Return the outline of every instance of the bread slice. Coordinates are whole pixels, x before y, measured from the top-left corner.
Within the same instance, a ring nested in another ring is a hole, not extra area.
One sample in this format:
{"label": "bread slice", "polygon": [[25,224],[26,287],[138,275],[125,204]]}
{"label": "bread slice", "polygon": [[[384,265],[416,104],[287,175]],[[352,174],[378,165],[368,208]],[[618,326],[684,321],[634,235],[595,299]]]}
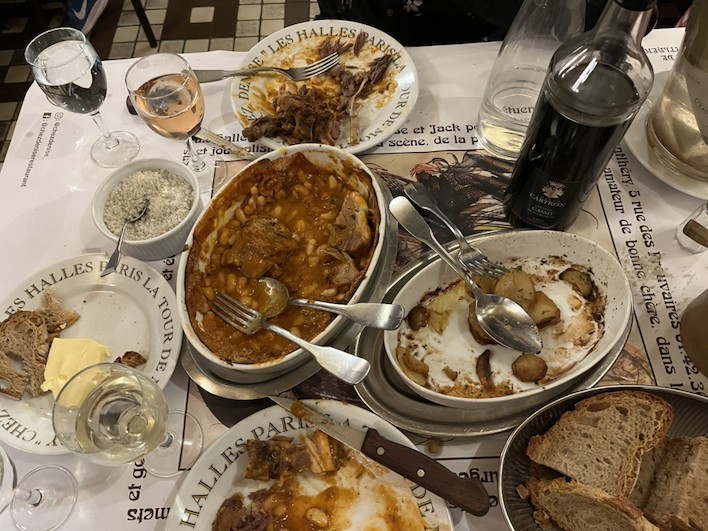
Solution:
{"label": "bread slice", "polygon": [[650,494],[654,481],[655,472],[663,456],[669,438],[664,438],[659,444],[642,455],[638,477],[634,487],[628,498],[629,501],[639,508],[643,508]]}
{"label": "bread slice", "polygon": [[27,388],[32,396],[36,396],[42,392],[40,387],[44,379],[44,369],[49,348],[50,339],[46,324],[43,318],[35,312],[19,311],[9,316],[6,320],[0,323],[0,392],[19,400]]}
{"label": "bread slice", "polygon": [[49,334],[56,335],[76,322],[79,318],[79,314],[75,311],[66,309],[60,299],[52,289],[46,289],[43,293],[42,301],[40,307],[35,311],[44,318]]}
{"label": "bread slice", "polygon": [[548,518],[561,529],[568,531],[658,531],[657,527],[643,517],[641,510],[624,499],[611,496],[600,489],[575,482],[569,482],[561,478],[548,481],[544,480],[529,480],[528,487],[531,499],[538,512],[535,516],[537,523],[546,529],[550,528]]}
{"label": "bread slice", "polygon": [[644,506],[645,515],[663,529],[708,531],[708,439],[704,437],[678,437],[668,441],[661,463],[657,466],[652,489]]}
{"label": "bread slice", "polygon": [[673,418],[673,411],[669,403],[654,395],[636,391],[620,391],[597,394],[576,404],[575,410],[564,413],[560,418],[545,434],[532,437],[527,448],[527,455],[535,462],[549,467],[581,483],[602,489],[611,496],[627,498],[634,487],[638,477],[642,455],[655,446],[664,438]]}

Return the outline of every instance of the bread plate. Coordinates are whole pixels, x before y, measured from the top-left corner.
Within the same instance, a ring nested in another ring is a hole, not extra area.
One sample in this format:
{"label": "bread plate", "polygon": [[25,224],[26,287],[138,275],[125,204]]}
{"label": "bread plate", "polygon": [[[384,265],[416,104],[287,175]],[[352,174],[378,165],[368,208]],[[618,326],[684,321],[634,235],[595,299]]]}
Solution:
{"label": "bread plate", "polygon": [[[265,487],[267,483],[242,478],[249,458],[243,445],[248,438],[268,439],[277,435],[299,439],[303,434],[315,431],[279,406],[273,406],[247,417],[235,425],[207,448],[183,480],[169,513],[166,526],[169,530],[187,526],[197,531],[210,531],[218,509],[224,500],[236,492],[246,493]],[[334,420],[358,429],[375,428],[382,436],[409,447],[414,446],[399,430],[370,412],[349,404],[328,400],[304,400],[315,408]],[[452,531],[453,526],[446,502],[427,492],[417,503],[425,523],[425,528]],[[373,521],[376,516],[376,498],[388,499],[375,489],[361,489],[360,498],[356,506],[356,514],[352,514],[352,529],[364,529],[366,520]],[[414,488],[414,484],[389,471],[378,480],[381,484],[389,486],[394,485],[401,490],[401,496],[412,496],[409,489]],[[352,484],[350,488],[357,491],[357,485]],[[321,491],[330,486],[323,483]]]}
{"label": "bread plate", "polygon": [[[551,379],[527,383],[518,381],[511,372],[511,365],[520,353],[498,345],[481,345],[471,336],[467,322],[467,306],[457,304],[438,346],[435,336],[427,342],[419,341],[427,355],[434,356],[434,364],[449,366],[470,381],[477,377],[474,360],[486,350],[491,350],[490,362],[493,379],[500,383],[511,382],[514,390],[503,395],[480,398],[448,394],[416,383],[402,366],[397,356],[397,348],[410,327],[407,323],[397,330],[384,332],[384,345],[390,363],[410,389],[427,400],[449,407],[471,409],[486,415],[503,409],[508,416],[549,401],[559,395],[612,351],[619,341],[625,341],[625,332],[632,315],[632,296],[628,281],[621,266],[614,256],[592,241],[574,234],[555,231],[512,230],[494,233],[474,239],[474,244],[493,260],[512,267],[529,265],[531,272],[540,269],[559,272],[571,263],[591,272],[593,281],[605,303],[602,319],[604,328],[591,349],[587,348],[578,356],[574,347],[569,348],[566,338],[561,342],[556,341],[555,334],[566,328],[571,338],[578,334],[575,328],[585,323],[566,320],[569,305],[561,302],[573,291],[569,284],[558,281],[545,291],[561,308],[561,329],[555,326],[542,329],[544,349],[541,354],[548,362],[549,372],[556,362],[556,375]],[[439,258],[423,268],[400,290],[392,302],[402,304],[408,313],[427,294],[458,281],[459,277]]]}
{"label": "bread plate", "polygon": [[[255,45],[247,54],[241,68],[249,68],[266,65],[287,68],[291,66],[303,66],[319,58],[315,54],[321,43],[328,39],[335,41],[339,39],[345,43],[352,43],[360,32],[366,32],[369,39],[358,56],[346,51],[340,58],[340,64],[365,68],[369,61],[386,53],[394,55],[383,82],[394,89],[373,93],[363,100],[359,115],[359,142],[350,143],[347,125],[343,125],[336,145],[349,153],[357,153],[370,149],[390,136],[405,122],[415,106],[419,91],[419,83],[417,71],[412,59],[404,47],[389,35],[375,28],[351,21],[341,20],[315,20],[289,26],[270,35]],[[233,78],[231,86],[231,100],[234,113],[240,124],[245,127],[258,118],[272,112],[272,101],[279,89],[287,80],[281,76],[257,75]],[[258,142],[273,149],[289,145],[282,137],[275,138],[261,137]],[[309,81],[297,83],[299,87],[311,84],[330,92],[326,75]]]}
{"label": "bread plate", "polygon": [[500,457],[499,492],[500,506],[509,528],[516,531],[541,531],[533,519],[533,508],[529,501],[522,499],[516,491],[517,486],[528,480],[531,461],[526,454],[527,445],[532,436],[544,433],[557,421],[564,412],[572,410],[577,402],[599,393],[631,390],[651,393],[669,402],[674,409],[674,418],[668,433],[668,437],[687,436],[708,436],[708,398],[680,390],[650,386],[621,385],[600,387],[574,392],[543,407],[518,426],[508,439]]}
{"label": "bread plate", "polygon": [[[64,260],[33,274],[4,297],[1,303],[6,315],[19,310],[32,310],[39,306],[42,291],[50,287],[62,301],[64,306],[79,313],[79,320],[60,334],[63,338],[91,338],[111,348],[113,359],[131,350],[139,353],[148,360],[140,369],[164,389],[175,368],[180,352],[182,336],[177,317],[177,306],[174,291],[160,273],[144,263],[128,256],[123,258],[117,272],[101,279],[100,274],[109,259],[103,254],[88,254]],[[0,392],[0,442],[29,453],[52,455],[70,453],[55,440],[52,424],[53,395],[49,392],[31,398],[26,392],[22,400],[13,400]]]}

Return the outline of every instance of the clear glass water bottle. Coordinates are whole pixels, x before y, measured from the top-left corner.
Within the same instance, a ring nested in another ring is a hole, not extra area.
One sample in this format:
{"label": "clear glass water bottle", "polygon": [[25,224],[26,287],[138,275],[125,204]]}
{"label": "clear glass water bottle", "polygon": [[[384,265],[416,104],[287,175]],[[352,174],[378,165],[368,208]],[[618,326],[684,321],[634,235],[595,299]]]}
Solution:
{"label": "clear glass water bottle", "polygon": [[657,0],[609,0],[594,29],[564,43],[553,56],[516,165],[504,198],[505,210],[511,223],[518,227],[564,230],[575,221],[583,204],[651,89],[653,82],[653,70],[641,44]]}
{"label": "clear glass water bottle", "polygon": [[495,156],[507,160],[516,160],[521,146],[552,55],[563,42],[578,35],[583,31],[585,19],[585,0],[525,0],[508,31],[496,59],[484,92],[478,118],[478,136],[482,145]]}

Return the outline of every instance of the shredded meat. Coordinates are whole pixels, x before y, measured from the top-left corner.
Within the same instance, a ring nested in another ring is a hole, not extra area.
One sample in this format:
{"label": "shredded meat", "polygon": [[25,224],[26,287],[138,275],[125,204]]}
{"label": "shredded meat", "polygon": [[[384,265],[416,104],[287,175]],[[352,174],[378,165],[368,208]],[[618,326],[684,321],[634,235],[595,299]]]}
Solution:
{"label": "shredded meat", "polygon": [[341,209],[335,221],[335,228],[331,232],[329,244],[338,249],[353,256],[357,256],[371,245],[372,234],[368,219],[369,211],[366,199],[360,193],[352,191],[348,193],[344,199]]}
{"label": "shredded meat", "polygon": [[216,518],[212,525],[212,531],[266,531],[269,527],[271,521],[271,517],[266,511],[250,511],[244,507],[242,496],[238,493],[226,499],[218,509]]}
{"label": "shredded meat", "polygon": [[[334,81],[334,90],[326,92],[305,83],[298,85],[286,83],[281,86],[273,101],[274,114],[261,116],[244,128],[243,134],[252,143],[262,137],[281,137],[291,144],[310,142],[316,142],[333,145],[340,136],[340,125],[344,120],[349,119],[349,143],[356,144],[359,140],[359,126],[358,117],[363,101],[375,90],[377,85],[383,78],[393,58],[390,53],[373,59],[364,70],[352,70],[341,63],[325,73]],[[351,50],[354,55],[358,56],[366,42],[368,35],[361,31],[353,42],[343,41],[339,38],[326,40],[319,46],[318,57],[323,58],[336,51],[340,56]]]}
{"label": "shredded meat", "polygon": [[281,264],[286,260],[288,253],[297,247],[297,243],[293,240],[291,231],[283,224],[276,219],[268,218],[251,218],[244,225],[241,231],[235,233],[236,240],[230,248],[224,252],[222,265],[229,264],[238,267],[249,278],[259,278],[266,275],[272,268]]}
{"label": "shredded meat", "polygon": [[302,444],[293,444],[290,437],[276,436],[266,441],[248,440],[246,446],[249,460],[243,477],[263,481],[276,480],[270,487],[257,490],[249,494],[250,507],[245,507],[242,496],[237,493],[226,499],[217,511],[217,515],[212,525],[212,531],[266,531],[272,529],[273,517],[267,502],[272,496],[288,492],[288,479],[294,475],[307,470],[315,474],[323,474],[338,471],[342,463],[342,455],[344,451],[341,444],[317,429],[311,436],[305,438]]}
{"label": "shredded meat", "polygon": [[265,481],[279,477],[284,470],[289,468],[285,453],[287,448],[292,448],[291,439],[277,436],[266,441],[252,440],[247,441],[246,446],[249,461],[246,469],[244,473],[245,478]]}
{"label": "shredded meat", "polygon": [[337,286],[350,284],[356,280],[361,273],[355,263],[351,256],[334,247],[328,246],[323,246],[318,249],[319,256],[322,257],[325,263],[335,263],[332,273],[328,279]]}

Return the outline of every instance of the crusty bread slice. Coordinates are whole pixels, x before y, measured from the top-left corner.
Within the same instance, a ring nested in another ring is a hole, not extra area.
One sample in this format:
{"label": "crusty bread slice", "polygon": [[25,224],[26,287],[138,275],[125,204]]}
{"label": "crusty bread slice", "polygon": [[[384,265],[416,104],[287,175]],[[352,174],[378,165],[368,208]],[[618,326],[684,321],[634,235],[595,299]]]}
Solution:
{"label": "crusty bread slice", "polygon": [[531,499],[538,512],[535,516],[537,523],[545,529],[552,528],[551,522],[566,531],[659,531],[656,527],[643,516],[641,511],[625,499],[614,497],[597,488],[559,478],[552,480],[529,480],[528,487]]}
{"label": "crusty bread slice", "polygon": [[708,531],[708,439],[704,437],[678,437],[668,441],[661,463],[657,466],[652,489],[644,506],[645,515],[663,529],[702,531]]}
{"label": "crusty bread slice", "polygon": [[652,488],[656,469],[663,458],[663,456],[668,438],[665,438],[656,446],[643,454],[637,480],[633,489],[628,498],[629,501],[639,508],[643,508],[648,498]]}
{"label": "crusty bread slice", "polygon": [[53,335],[58,334],[62,331],[76,322],[80,317],[77,312],[65,308],[62,302],[53,289],[46,289],[43,293],[42,300],[39,308],[35,311],[44,318],[49,333]]}
{"label": "crusty bread slice", "polygon": [[27,388],[32,396],[36,396],[42,392],[40,388],[44,378],[44,369],[49,348],[49,335],[45,321],[41,316],[34,312],[18,311],[9,316],[6,320],[0,323],[0,392],[19,400]]}
{"label": "crusty bread slice", "polygon": [[602,489],[611,496],[627,498],[635,485],[639,473],[641,458],[644,453],[655,446],[664,438],[673,418],[673,411],[669,403],[654,395],[635,391],[621,391],[597,394],[578,403],[575,410],[564,413],[556,423],[544,434],[532,437],[527,448],[527,455],[534,461],[554,469],[579,482]]}

